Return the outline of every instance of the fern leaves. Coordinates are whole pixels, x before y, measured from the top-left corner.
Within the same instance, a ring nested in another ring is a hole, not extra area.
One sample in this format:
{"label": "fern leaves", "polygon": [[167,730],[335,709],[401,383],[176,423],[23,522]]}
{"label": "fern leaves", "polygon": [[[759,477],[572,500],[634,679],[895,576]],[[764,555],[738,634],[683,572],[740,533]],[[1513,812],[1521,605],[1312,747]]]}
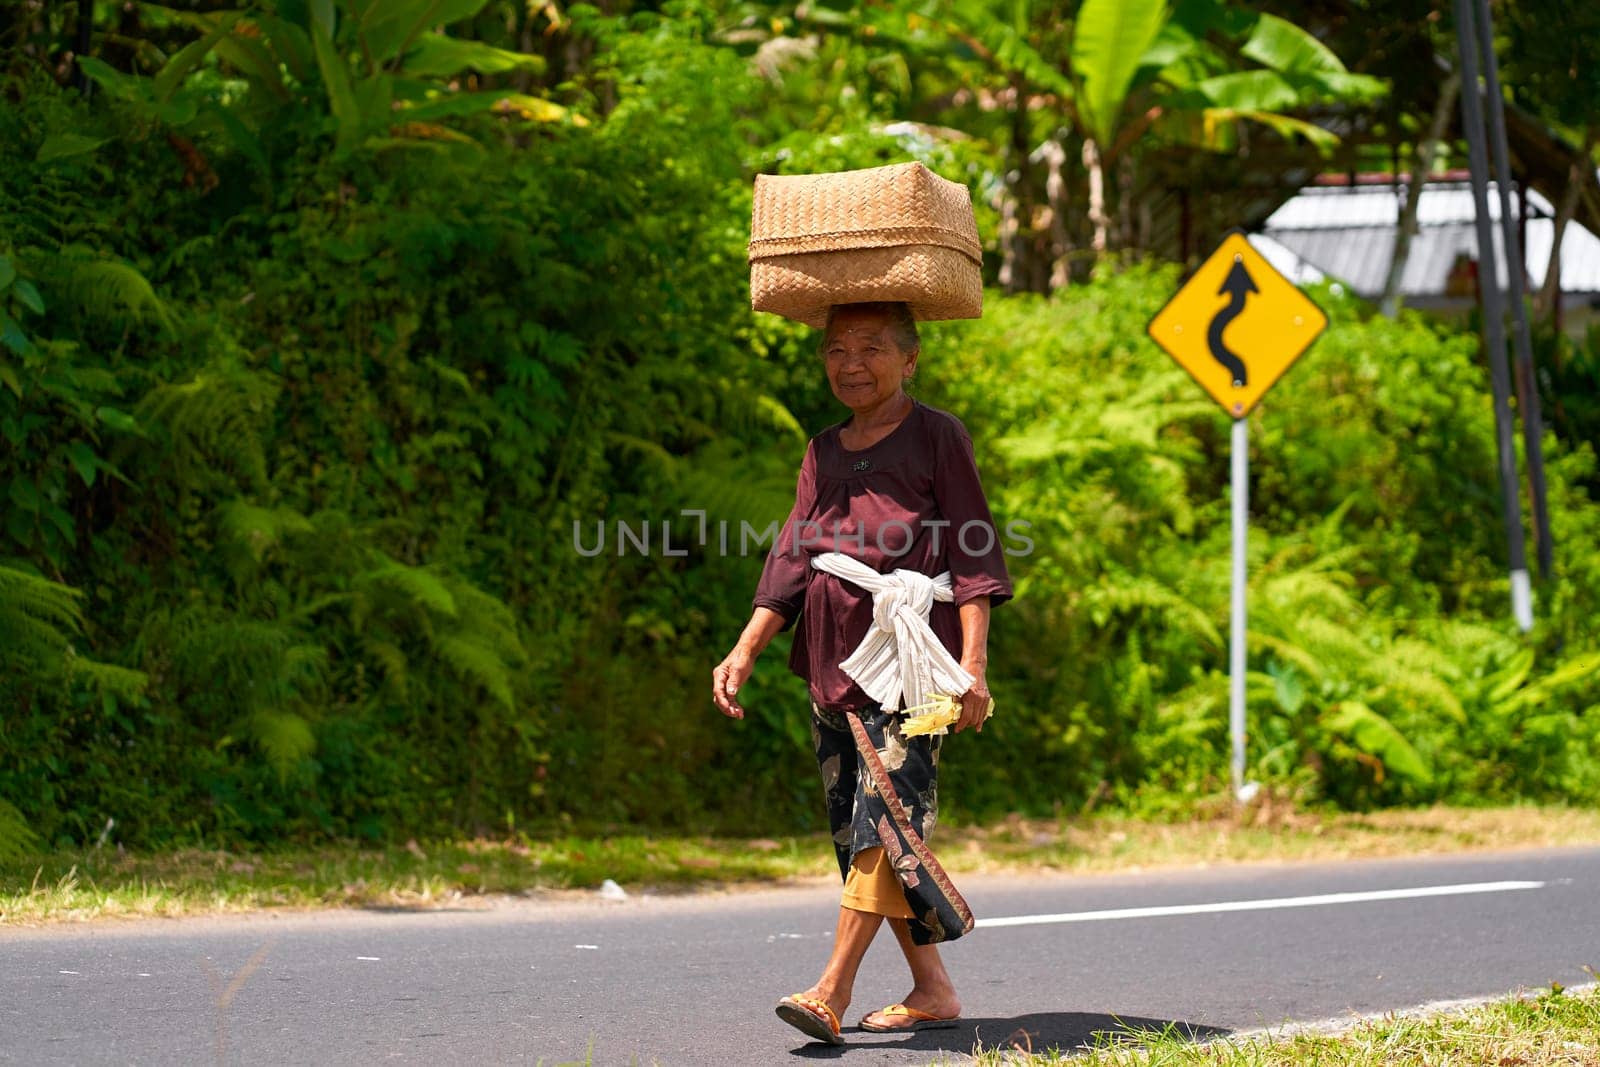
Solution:
{"label": "fern leaves", "polygon": [[143,398],[135,412],[142,422],[162,428],[168,447],[168,460],[180,481],[197,486],[252,489],[264,486],[267,480],[266,460],[262,445],[263,432],[271,417],[279,387],[265,376],[223,363],[200,373],[188,381],[155,387]]}
{"label": "fern leaves", "polygon": [[93,661],[79,654],[71,639],[83,629],[82,594],[73,589],[10,566],[0,565],[0,664],[8,674],[38,683],[73,681],[88,684],[96,690],[129,697],[142,689],[146,680],[142,673]]}
{"label": "fern leaves", "polygon": [[[408,703],[420,696],[409,685],[415,675],[442,676],[453,682],[442,690],[435,677],[425,689],[429,700],[452,691],[462,703],[478,702],[514,716],[526,657],[514,615],[503,602],[443,568],[407,565],[365,543],[368,536],[338,515],[302,516],[292,510],[235,500],[216,509],[217,550],[242,596],[235,605],[203,604],[156,610],[146,618],[137,646],[141,657],[167,679],[170,698],[194,714],[214,716],[224,732],[219,746],[243,738],[283,779],[300,771],[317,746],[317,725],[336,701],[337,677],[361,663],[387,682],[387,699]],[[354,654],[354,662],[338,654],[343,646]]]}
{"label": "fern leaves", "polygon": [[41,845],[37,835],[32,832],[20,811],[4,800],[0,798],[0,863],[8,863],[38,852]]}
{"label": "fern leaves", "polygon": [[425,568],[408,566],[385,557],[377,566],[363,575],[358,583],[358,588],[363,587],[371,593],[383,590],[395,593],[404,604],[420,607],[427,618],[454,619],[457,613],[456,601],[446,580]]}
{"label": "fern leaves", "polygon": [[404,645],[421,644],[418,650],[435,660],[467,690],[483,693],[508,714],[516,712],[516,678],[527,657],[510,610],[502,602],[453,575],[424,568],[409,566],[377,553],[374,566],[356,579],[356,618],[367,639],[362,643],[384,673],[401,687],[412,670]]}
{"label": "fern leaves", "polygon": [[132,325],[152,323],[170,332],[173,325],[171,312],[157,295],[150,283],[138,270],[124,263],[105,259],[83,260],[63,258],[57,284],[66,290],[69,301],[85,313],[108,321]]}
{"label": "fern leaves", "polygon": [[67,587],[11,567],[0,565],[0,621],[0,637],[6,638],[0,645],[14,654],[56,654],[64,651],[68,644],[67,632],[77,629],[81,621],[80,606],[81,594]]}

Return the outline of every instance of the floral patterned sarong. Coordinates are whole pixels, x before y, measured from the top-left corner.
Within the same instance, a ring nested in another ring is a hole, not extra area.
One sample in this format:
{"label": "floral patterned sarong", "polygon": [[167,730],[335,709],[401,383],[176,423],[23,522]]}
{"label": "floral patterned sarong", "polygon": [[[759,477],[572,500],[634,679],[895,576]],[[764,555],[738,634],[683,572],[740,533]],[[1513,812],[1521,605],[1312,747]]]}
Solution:
{"label": "floral patterned sarong", "polygon": [[971,910],[925,843],[937,820],[937,765],[943,736],[903,736],[900,717],[872,703],[846,712],[825,711],[812,702],[812,738],[826,794],[828,817],[842,878],[847,876],[856,852],[881,845],[902,886],[913,917],[907,920],[914,943],[928,944],[954,940],[974,928]]}

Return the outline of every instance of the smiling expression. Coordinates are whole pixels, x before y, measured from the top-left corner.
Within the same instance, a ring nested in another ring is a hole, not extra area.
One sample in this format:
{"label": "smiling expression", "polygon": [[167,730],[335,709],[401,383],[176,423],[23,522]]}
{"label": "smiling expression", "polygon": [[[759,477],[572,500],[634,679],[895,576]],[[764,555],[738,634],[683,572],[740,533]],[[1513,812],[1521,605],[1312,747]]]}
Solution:
{"label": "smiling expression", "polygon": [[842,309],[834,316],[824,339],[822,353],[830,386],[836,397],[854,412],[872,411],[894,398],[915,369],[918,351],[906,352],[896,343],[888,316],[880,312]]}

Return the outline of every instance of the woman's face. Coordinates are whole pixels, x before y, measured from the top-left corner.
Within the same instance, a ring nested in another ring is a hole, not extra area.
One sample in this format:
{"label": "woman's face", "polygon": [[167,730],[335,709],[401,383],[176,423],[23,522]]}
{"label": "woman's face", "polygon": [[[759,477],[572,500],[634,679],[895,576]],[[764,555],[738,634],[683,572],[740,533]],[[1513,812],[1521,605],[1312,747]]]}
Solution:
{"label": "woman's face", "polygon": [[822,352],[830,387],[840,401],[855,412],[871,411],[898,394],[915,369],[917,353],[903,351],[895,341],[888,317],[880,312],[846,310],[837,312],[825,335]]}

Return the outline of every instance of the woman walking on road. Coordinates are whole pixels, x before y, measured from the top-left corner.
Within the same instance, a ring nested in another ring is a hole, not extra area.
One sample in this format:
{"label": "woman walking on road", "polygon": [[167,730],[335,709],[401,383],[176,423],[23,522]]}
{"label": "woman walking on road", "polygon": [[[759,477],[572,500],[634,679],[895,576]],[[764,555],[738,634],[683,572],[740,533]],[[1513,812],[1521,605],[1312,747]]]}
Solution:
{"label": "woman walking on road", "polygon": [[813,987],[779,1001],[778,1016],[815,1039],[837,1044],[860,961],[886,918],[911,970],[912,988],[902,1002],[863,1016],[861,1028],[881,1033],[953,1025],[962,1007],[936,946],[972,929],[972,914],[925,842],[937,818],[937,768],[942,737],[908,729],[906,710],[925,711],[943,698],[955,731],[980,730],[992,706],[985,678],[990,608],[1012,597],[1012,588],[966,430],[957,417],[921,403],[905,393],[921,352],[915,321],[906,304],[844,304],[831,309],[821,350],[829,386],[852,416],[811,439],[799,473],[795,505],[768,557],[754,600],[753,614],[734,648],[713,672],[713,698],[724,715],[743,718],[737,695],[758,655],[780,630],[796,627],[789,666],[810,685],[812,733],[844,888],[833,952]]}

